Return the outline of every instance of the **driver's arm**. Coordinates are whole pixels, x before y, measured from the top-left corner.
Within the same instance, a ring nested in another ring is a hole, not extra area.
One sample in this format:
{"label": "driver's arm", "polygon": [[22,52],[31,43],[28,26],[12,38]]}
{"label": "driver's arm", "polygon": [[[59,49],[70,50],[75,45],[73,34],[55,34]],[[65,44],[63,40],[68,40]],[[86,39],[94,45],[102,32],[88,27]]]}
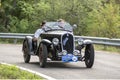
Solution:
{"label": "driver's arm", "polygon": [[37,38],[38,40],[38,37],[41,36],[39,35],[45,31],[43,29],[39,29],[35,32],[34,37],[35,38]]}

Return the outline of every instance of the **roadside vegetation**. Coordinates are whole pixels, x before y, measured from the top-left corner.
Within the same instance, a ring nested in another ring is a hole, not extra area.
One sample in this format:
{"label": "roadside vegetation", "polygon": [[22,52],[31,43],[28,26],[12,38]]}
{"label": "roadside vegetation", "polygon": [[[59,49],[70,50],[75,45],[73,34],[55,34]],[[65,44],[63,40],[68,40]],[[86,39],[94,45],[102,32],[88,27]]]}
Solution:
{"label": "roadside vegetation", "polygon": [[95,46],[95,50],[96,50],[109,51],[112,53],[113,52],[119,53],[120,55],[120,47],[109,46],[101,45],[95,45],[94,48]]}
{"label": "roadside vegetation", "polygon": [[[34,33],[36,29],[38,29],[40,25],[40,24],[43,20],[50,21],[55,21],[60,18],[62,18],[72,24],[77,24],[78,26],[74,31],[75,35],[86,36],[102,37],[113,38],[120,38],[120,0],[0,0],[0,32],[19,33]],[[3,42],[11,43],[16,42],[12,39],[8,39],[4,40],[5,39],[0,39],[0,42],[5,43]],[[103,50],[114,51],[119,51],[118,48],[114,47],[110,47]],[[97,49],[103,49],[102,46],[97,46]],[[22,40],[18,40],[17,42],[22,43]]]}
{"label": "roadside vegetation", "polygon": [[41,80],[45,79],[35,74],[29,73],[31,72],[24,71],[14,66],[11,66],[0,64],[0,79],[37,79]]}
{"label": "roadside vegetation", "polygon": [[23,43],[23,39],[6,39],[2,38],[1,40],[0,38],[0,43],[3,44],[22,44]]}
{"label": "roadside vegetation", "polygon": [[74,30],[74,32],[76,35],[93,36],[101,37],[116,38],[120,38],[120,0],[0,0],[0,32],[22,33],[34,33],[36,29],[38,29],[40,25],[41,21],[45,20],[50,21],[55,21],[60,18],[62,18],[69,22],[69,23],[74,24],[74,23],[78,25],[78,28]]}

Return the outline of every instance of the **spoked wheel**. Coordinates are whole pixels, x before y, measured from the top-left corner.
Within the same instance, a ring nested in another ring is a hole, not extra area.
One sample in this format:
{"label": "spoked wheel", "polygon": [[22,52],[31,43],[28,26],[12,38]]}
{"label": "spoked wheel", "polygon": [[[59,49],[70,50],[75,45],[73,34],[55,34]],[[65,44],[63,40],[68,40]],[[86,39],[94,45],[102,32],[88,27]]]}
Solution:
{"label": "spoked wheel", "polygon": [[31,56],[29,54],[30,50],[29,49],[29,45],[26,39],[23,44],[23,53],[24,61],[25,63],[29,63]]}
{"label": "spoked wheel", "polygon": [[39,49],[39,61],[40,67],[44,68],[46,65],[47,61],[47,57],[48,51],[47,50],[47,46],[41,43]]}
{"label": "spoked wheel", "polygon": [[94,48],[92,44],[88,44],[87,46],[86,44],[85,53],[85,63],[87,68],[91,68],[93,66],[94,62]]}

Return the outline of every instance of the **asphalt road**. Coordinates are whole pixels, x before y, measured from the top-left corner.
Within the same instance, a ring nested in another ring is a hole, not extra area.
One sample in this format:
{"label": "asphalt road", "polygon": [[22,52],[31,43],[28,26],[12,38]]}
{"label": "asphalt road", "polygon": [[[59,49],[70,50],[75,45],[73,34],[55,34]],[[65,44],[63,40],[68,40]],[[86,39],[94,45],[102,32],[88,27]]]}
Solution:
{"label": "asphalt road", "polygon": [[29,64],[24,63],[22,54],[21,45],[4,44],[0,44],[0,62],[3,62],[16,65],[33,70],[41,73],[47,75],[56,79],[120,79],[120,54],[116,54],[111,52],[110,54],[109,52],[97,51],[95,53],[95,62],[93,68],[89,69],[86,68],[84,62],[65,63],[59,62],[50,62],[48,63],[46,68],[40,68],[39,65],[38,60],[39,62],[39,60],[37,56],[32,56],[31,60]]}

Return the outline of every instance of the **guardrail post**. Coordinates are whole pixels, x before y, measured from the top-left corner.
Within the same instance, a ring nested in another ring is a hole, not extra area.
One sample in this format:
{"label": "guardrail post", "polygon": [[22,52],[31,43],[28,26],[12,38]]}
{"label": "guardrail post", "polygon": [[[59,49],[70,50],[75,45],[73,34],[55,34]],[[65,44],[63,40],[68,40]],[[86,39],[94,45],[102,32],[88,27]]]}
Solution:
{"label": "guardrail post", "polygon": [[106,44],[105,46],[104,44],[104,50],[108,49],[107,48]]}
{"label": "guardrail post", "polygon": [[14,44],[18,43],[17,42],[17,39],[14,39]]}
{"label": "guardrail post", "polygon": [[[108,49],[107,48],[107,45],[105,43],[104,45],[104,50]],[[104,42],[107,42],[105,39]]]}

